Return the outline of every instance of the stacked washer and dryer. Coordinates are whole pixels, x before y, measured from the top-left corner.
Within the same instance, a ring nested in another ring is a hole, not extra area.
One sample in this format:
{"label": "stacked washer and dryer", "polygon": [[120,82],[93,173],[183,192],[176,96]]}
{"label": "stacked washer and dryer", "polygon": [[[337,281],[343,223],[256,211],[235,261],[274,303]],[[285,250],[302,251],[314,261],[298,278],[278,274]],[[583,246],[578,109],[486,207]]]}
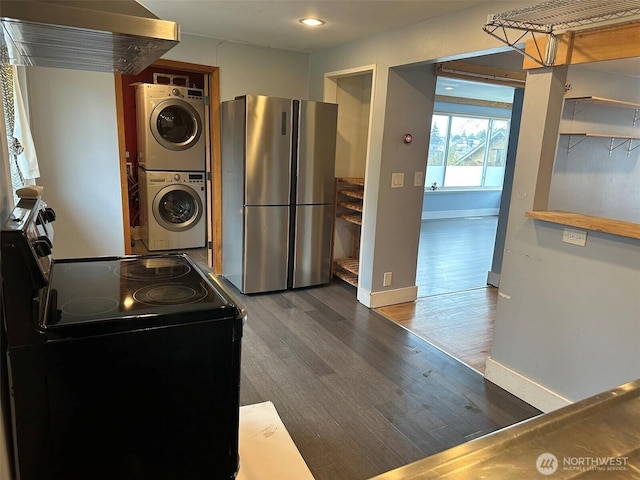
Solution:
{"label": "stacked washer and dryer", "polygon": [[206,157],[205,111],[204,93],[201,89],[170,85],[150,84],[139,84],[136,88],[137,133],[138,137],[138,178],[140,197],[140,238],[149,251],[197,248],[204,247],[206,243],[206,182],[205,161]]}

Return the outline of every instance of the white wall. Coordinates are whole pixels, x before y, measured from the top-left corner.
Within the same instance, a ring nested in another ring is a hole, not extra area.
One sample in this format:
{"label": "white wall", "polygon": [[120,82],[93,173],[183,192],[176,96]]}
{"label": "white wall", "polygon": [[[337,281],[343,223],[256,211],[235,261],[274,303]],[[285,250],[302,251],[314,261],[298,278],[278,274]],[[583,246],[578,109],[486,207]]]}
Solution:
{"label": "white wall", "polygon": [[337,126],[336,158],[335,177],[364,177],[365,171],[371,95],[372,89],[372,76],[370,72],[337,78],[336,102],[339,106]]}
{"label": "white wall", "polygon": [[36,182],[44,187],[43,198],[56,212],[54,251],[54,258],[64,258],[107,255],[120,255],[124,253],[124,240],[120,186],[114,78],[111,74],[38,67],[31,67],[27,71],[31,126],[42,177]]}
{"label": "white wall", "polygon": [[[34,139],[39,157],[41,176],[37,183],[45,187],[44,198],[58,213],[55,229],[54,255],[59,258],[112,255],[124,254],[124,238],[119,170],[114,77],[110,74],[38,67],[27,68],[29,101]],[[231,99],[235,96],[247,93],[259,93],[276,96],[308,98],[308,55],[299,53],[228,43],[221,43],[215,40],[184,35],[180,44],[168,53],[167,58],[179,61],[208,65],[220,64],[221,100]]]}
{"label": "white wall", "polygon": [[[309,99],[308,82],[308,54],[255,46],[190,35],[183,35],[180,43],[164,55],[163,58],[173,60],[205,65],[218,66],[220,70],[220,101],[231,100],[240,95],[249,94],[258,94],[291,98]],[[313,100],[321,100],[320,97]]]}

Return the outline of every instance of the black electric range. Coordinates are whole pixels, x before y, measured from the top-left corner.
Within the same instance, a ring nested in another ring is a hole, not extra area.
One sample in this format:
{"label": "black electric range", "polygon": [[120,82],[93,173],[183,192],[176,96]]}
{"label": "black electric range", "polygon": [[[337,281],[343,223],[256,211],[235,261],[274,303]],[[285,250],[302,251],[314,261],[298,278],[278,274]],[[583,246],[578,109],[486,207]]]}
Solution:
{"label": "black electric range", "polygon": [[96,258],[53,261],[51,271],[51,281],[48,289],[40,323],[45,331],[53,335],[74,336],[90,333],[103,333],[140,328],[227,317],[235,307],[205,278],[187,256],[175,254],[117,258]]}
{"label": "black electric range", "polygon": [[3,392],[11,397],[10,416],[4,425],[12,425],[14,472],[16,479],[233,479],[238,471],[238,436],[240,353],[245,310],[216,278],[204,274],[187,256],[181,254],[56,260],[53,256],[53,212],[38,198],[22,198],[2,230],[3,324]]}

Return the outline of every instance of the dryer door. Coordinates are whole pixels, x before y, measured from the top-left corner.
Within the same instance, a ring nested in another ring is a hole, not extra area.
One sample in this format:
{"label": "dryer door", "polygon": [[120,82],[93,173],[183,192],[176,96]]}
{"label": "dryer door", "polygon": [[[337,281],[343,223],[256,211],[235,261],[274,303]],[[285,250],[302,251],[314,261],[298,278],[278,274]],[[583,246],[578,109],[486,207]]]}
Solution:
{"label": "dryer door", "polygon": [[188,230],[197,224],[202,216],[203,208],[202,202],[196,191],[190,187],[183,185],[168,185],[159,191],[154,197],[152,210],[154,217],[160,226],[168,230],[176,232],[180,232]]}
{"label": "dryer door", "polygon": [[202,132],[202,120],[197,112],[190,104],[178,99],[168,99],[159,103],[153,110],[150,117],[150,128],[153,136],[160,145],[170,150],[177,151],[186,150],[196,144]]}

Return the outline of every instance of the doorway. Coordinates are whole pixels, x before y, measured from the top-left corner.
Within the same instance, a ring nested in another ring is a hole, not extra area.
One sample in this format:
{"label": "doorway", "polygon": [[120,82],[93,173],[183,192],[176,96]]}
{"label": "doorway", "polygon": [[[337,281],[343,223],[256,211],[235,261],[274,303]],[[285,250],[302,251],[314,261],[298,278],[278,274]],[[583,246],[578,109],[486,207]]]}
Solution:
{"label": "doorway", "polygon": [[160,59],[137,76],[115,75],[116,104],[118,115],[118,128],[123,214],[125,254],[142,253],[136,246],[136,218],[139,205],[134,194],[138,189],[135,162],[137,146],[135,111],[135,84],[139,82],[153,83],[153,75],[160,73],[184,77],[189,77],[189,85],[195,84],[204,91],[206,102],[204,123],[206,140],[205,152],[206,212],[206,247],[193,254],[198,257],[198,263],[211,269],[216,273],[221,273],[221,217],[220,178],[219,71],[217,67]]}
{"label": "doorway", "polygon": [[[479,372],[484,373],[486,359],[491,351],[498,282],[517,140],[523,89],[524,84],[498,88],[493,85],[480,93],[487,86],[474,80],[438,77],[434,113],[438,119],[432,123],[432,134],[426,175],[421,235],[419,246],[417,271],[418,299],[413,303],[380,308],[380,312]],[[503,96],[492,97],[491,90]],[[451,175],[447,178],[449,167]]]}
{"label": "doorway", "polygon": [[486,287],[488,273],[491,269],[507,159],[514,90],[513,86],[491,84],[439,76],[436,85],[436,98],[433,115],[427,164],[416,282],[419,297],[441,294]]}

